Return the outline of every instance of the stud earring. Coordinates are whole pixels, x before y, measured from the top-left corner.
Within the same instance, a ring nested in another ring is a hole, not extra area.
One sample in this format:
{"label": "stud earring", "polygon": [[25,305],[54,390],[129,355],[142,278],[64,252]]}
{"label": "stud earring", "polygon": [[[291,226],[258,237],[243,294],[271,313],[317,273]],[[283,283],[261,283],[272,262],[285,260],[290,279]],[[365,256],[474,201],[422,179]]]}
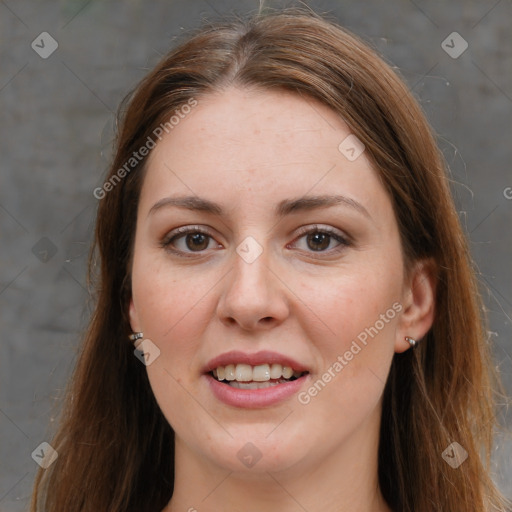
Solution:
{"label": "stud earring", "polygon": [[406,336],[405,339],[410,345],[411,347],[415,347],[417,343],[418,342],[414,339],[408,336]]}
{"label": "stud earring", "polygon": [[129,339],[134,342],[138,340],[139,339],[143,338],[143,333],[141,332],[137,332],[139,333],[134,333],[130,335],[129,334]]}

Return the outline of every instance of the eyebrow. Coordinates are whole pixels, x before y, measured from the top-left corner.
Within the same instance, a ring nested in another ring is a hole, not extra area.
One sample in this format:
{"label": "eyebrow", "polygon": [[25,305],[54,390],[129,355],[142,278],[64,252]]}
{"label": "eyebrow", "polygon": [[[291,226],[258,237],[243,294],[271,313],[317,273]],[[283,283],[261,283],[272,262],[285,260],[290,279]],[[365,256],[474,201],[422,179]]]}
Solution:
{"label": "eyebrow", "polygon": [[359,202],[351,198],[341,195],[321,195],[317,196],[308,196],[295,199],[286,200],[282,201],[278,204],[276,214],[281,217],[300,211],[307,211],[341,205],[348,207],[360,213],[369,218],[372,218],[366,208]]}
{"label": "eyebrow", "polygon": [[[290,214],[342,205],[360,213],[371,219],[370,215],[366,208],[359,202],[351,198],[341,195],[316,195],[284,200],[278,203],[276,210],[276,214],[279,218]],[[219,216],[223,215],[223,209],[219,204],[197,196],[179,196],[175,197],[167,197],[160,200],[152,206],[148,213],[148,216],[165,207],[175,207],[204,212]]]}

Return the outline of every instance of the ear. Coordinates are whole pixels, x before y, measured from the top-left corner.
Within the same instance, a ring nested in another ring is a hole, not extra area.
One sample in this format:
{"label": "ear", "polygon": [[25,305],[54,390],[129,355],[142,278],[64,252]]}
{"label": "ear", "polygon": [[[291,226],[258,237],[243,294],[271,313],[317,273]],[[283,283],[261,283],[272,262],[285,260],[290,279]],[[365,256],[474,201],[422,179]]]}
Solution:
{"label": "ear", "polygon": [[141,326],[136,308],[132,297],[130,300],[129,309],[130,325],[132,329],[133,332],[141,332]]}
{"label": "ear", "polygon": [[402,296],[403,311],[397,329],[397,338],[395,341],[395,352],[401,353],[410,348],[410,344],[404,338],[408,336],[418,341],[425,336],[433,324],[435,312],[436,279],[435,276],[435,265],[434,261],[429,259],[416,262],[413,268],[409,273],[405,281]]}

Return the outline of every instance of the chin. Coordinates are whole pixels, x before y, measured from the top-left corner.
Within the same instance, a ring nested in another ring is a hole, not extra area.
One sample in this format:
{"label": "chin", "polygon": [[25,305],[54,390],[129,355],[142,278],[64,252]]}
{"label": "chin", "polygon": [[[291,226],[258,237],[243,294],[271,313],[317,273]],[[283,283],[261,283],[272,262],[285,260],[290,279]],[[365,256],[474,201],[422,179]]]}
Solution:
{"label": "chin", "polygon": [[233,437],[222,434],[216,438],[212,437],[212,444],[199,450],[205,452],[205,457],[210,459],[211,463],[229,471],[245,474],[259,474],[269,472],[277,472],[289,470],[298,464],[307,457],[308,448],[304,442],[303,435],[299,436],[296,432],[291,432],[283,426],[269,423],[250,427],[246,426],[232,427],[228,429]]}

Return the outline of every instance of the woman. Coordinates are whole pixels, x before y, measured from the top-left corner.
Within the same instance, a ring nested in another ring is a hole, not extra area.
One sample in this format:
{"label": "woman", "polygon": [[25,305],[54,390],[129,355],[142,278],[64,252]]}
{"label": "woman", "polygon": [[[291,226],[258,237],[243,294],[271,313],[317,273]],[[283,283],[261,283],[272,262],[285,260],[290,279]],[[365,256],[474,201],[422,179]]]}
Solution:
{"label": "woman", "polygon": [[129,97],[121,122],[115,158],[105,183],[94,192],[99,202],[95,245],[100,262],[97,304],[75,373],[59,431],[52,443],[59,458],[37,478],[32,511],[312,511],[408,512],[505,510],[505,505],[490,477],[487,458],[494,420],[489,370],[490,357],[480,315],[480,304],[466,243],[450,195],[444,167],[429,126],[416,102],[396,74],[356,37],[311,13],[288,11],[238,22],[208,26],[166,56]]}

